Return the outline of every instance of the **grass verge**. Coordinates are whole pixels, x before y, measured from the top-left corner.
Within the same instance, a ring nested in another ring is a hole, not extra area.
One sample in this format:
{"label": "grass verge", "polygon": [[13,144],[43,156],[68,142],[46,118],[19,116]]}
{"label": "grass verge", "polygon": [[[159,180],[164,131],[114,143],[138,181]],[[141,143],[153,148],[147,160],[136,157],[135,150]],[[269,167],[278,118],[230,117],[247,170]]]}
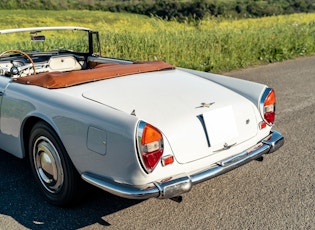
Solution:
{"label": "grass verge", "polygon": [[154,18],[149,18],[144,16],[122,13],[114,13],[95,11],[51,11],[19,10],[11,11],[1,10],[2,18],[0,25],[1,29],[7,28],[47,26],[74,25],[88,27],[101,31],[101,38],[102,54],[106,56],[136,60],[162,60],[178,66],[206,71],[219,72],[242,68],[263,63],[276,62],[296,57],[315,53],[315,14],[298,14],[251,19],[234,20],[230,19],[211,18],[193,23],[179,23],[175,21],[169,22]]}

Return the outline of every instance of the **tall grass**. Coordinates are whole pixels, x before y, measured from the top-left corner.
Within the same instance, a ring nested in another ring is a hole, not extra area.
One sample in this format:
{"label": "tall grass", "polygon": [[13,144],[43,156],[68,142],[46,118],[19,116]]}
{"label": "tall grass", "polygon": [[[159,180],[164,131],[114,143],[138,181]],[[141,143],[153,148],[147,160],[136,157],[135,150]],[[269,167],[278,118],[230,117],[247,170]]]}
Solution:
{"label": "tall grass", "polygon": [[259,19],[255,19],[236,21],[227,20],[219,21],[204,21],[200,24],[194,27],[189,25],[183,28],[172,30],[166,28],[156,27],[155,31],[145,32],[125,31],[112,33],[108,33],[102,36],[102,50],[106,55],[132,59],[150,60],[161,59],[179,66],[207,71],[218,72],[241,68],[256,64],[280,61],[299,56],[315,53],[315,14],[311,15],[305,15],[300,15],[282,16]]}
{"label": "tall grass", "polygon": [[256,64],[280,61],[298,56],[315,53],[315,14],[296,14],[292,15],[268,17],[257,19],[245,19],[239,20],[211,18],[193,23],[178,23],[174,21],[168,22],[154,18],[136,15],[91,11],[1,11],[2,17],[0,28],[39,26],[75,25],[88,27],[101,31],[101,42],[102,54],[106,56],[136,60],[162,60],[178,66],[206,71],[218,72],[241,68]]}

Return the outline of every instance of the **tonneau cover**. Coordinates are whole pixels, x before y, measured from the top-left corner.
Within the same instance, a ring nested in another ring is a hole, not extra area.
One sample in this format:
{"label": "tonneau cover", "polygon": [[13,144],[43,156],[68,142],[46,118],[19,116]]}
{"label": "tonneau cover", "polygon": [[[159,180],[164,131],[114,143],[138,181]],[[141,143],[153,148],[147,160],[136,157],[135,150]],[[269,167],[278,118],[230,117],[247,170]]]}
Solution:
{"label": "tonneau cover", "polygon": [[20,83],[39,86],[51,89],[63,88],[81,84],[96,81],[102,80],[134,74],[141,73],[163,70],[170,69],[174,69],[175,67],[167,63],[160,61],[153,61],[149,62],[137,62],[130,64],[107,63],[98,65],[92,69],[83,70],[67,72],[50,72],[27,76],[25,77],[15,78],[14,81]]}

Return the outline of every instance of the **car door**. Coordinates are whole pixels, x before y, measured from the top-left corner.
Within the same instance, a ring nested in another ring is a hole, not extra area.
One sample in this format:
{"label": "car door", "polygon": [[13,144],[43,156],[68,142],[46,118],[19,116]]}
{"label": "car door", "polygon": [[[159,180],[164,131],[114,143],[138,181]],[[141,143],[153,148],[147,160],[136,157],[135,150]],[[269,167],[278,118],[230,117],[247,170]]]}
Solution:
{"label": "car door", "polygon": [[5,93],[5,90],[10,82],[11,82],[11,78],[3,76],[0,76],[0,131],[1,129],[1,110],[2,100]]}
{"label": "car door", "polygon": [[12,82],[11,78],[1,75],[0,78],[0,149],[7,151],[11,150],[10,145],[12,148],[12,136],[7,134],[8,133],[3,130],[3,125],[5,121],[3,114],[2,104],[3,106],[3,100],[5,96],[7,87],[9,86],[10,82]]}

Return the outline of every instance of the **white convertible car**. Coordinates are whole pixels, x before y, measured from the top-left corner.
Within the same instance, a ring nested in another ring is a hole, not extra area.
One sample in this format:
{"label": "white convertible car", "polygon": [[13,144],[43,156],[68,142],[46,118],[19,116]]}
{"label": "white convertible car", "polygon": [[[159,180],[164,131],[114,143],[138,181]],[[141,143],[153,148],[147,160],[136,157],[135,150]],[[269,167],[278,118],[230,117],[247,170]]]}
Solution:
{"label": "white convertible car", "polygon": [[227,172],[253,160],[262,160],[262,155],[274,152],[284,144],[283,136],[272,128],[275,118],[276,99],[274,90],[265,85],[218,75],[175,67],[162,61],[137,62],[100,56],[100,41],[98,32],[83,27],[42,27],[0,30],[0,43],[2,51],[0,57],[0,149],[21,158],[29,157],[32,170],[40,188],[46,198],[54,205],[69,205],[77,202],[81,194],[81,187],[87,182],[115,195],[131,199],[164,198],[176,198],[191,190],[192,186]]}

